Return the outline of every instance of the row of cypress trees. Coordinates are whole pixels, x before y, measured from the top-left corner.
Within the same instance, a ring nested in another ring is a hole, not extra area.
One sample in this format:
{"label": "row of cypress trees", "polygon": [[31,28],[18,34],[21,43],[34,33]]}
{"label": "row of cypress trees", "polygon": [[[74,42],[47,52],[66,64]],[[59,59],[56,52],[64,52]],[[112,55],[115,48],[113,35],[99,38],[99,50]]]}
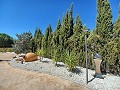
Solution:
{"label": "row of cypress trees", "polygon": [[[41,54],[45,57],[52,58],[57,62],[59,61],[71,63],[70,62],[70,60],[74,60],[75,61],[71,61],[72,64],[77,65],[84,67],[85,67],[85,58],[84,37],[85,33],[84,30],[87,29],[86,26],[83,26],[81,21],[79,15],[76,16],[75,22],[74,24],[73,13],[73,4],[71,4],[70,9],[67,11],[62,20],[62,24],[60,20],[59,19],[56,28],[53,33],[50,25],[47,27],[45,35],[43,35],[40,31],[40,35],[42,39],[37,39],[40,40],[40,43],[42,42],[42,46],[40,45],[42,47],[38,50],[42,50],[43,53]],[[87,38],[88,44],[88,55],[89,67],[90,69],[94,69],[93,54],[98,53],[101,55],[103,60],[101,65],[101,69],[104,71],[120,75],[120,32],[120,7],[119,10],[118,17],[116,21],[113,24],[112,21],[112,13],[110,5],[111,4],[107,1],[109,0],[97,0],[97,11],[96,26],[94,30],[92,32],[88,31],[87,35],[88,39]],[[72,56],[76,59],[70,59],[70,56],[72,58]],[[69,56],[69,60],[65,58]],[[38,44],[39,44],[39,43],[35,43]]]}
{"label": "row of cypress trees", "polygon": [[[32,39],[32,51],[37,53],[38,55],[53,59],[56,63],[56,66],[58,61],[63,62],[67,64],[69,68],[69,70],[72,70],[77,66],[85,67],[85,51],[84,44],[85,40],[84,39],[85,33],[84,30],[88,28],[87,27],[83,25],[80,19],[80,17],[78,14],[74,22],[73,13],[73,4],[71,4],[70,8],[66,13],[63,18],[62,21],[58,20],[56,28],[53,33],[51,25],[48,25],[48,26],[44,35],[40,29],[41,28],[36,28],[35,33]],[[107,1],[109,0],[97,0],[97,12],[96,25],[95,29],[91,32],[89,30],[86,34],[87,34],[88,50],[88,60],[89,66],[87,66],[91,69],[94,69],[93,55],[96,53],[98,53],[102,56],[102,60],[101,69],[103,71],[112,73],[116,75],[120,75],[120,7],[119,10],[118,17],[116,21],[113,24],[112,19],[112,13],[110,5],[111,4]]]}
{"label": "row of cypress trees", "polygon": [[[43,35],[40,30],[36,29],[34,37],[35,42],[35,46],[39,46],[40,44],[38,43],[42,43],[42,44],[41,48],[38,47],[34,50],[36,51],[41,55],[48,58],[52,58],[56,63],[56,65],[58,61],[66,63],[71,65],[70,70],[76,66],[76,65],[80,65],[85,66],[85,61],[84,42],[84,38],[85,32],[84,34],[84,29],[86,29],[86,27],[82,25],[82,23],[80,19],[79,15],[77,15],[75,23],[74,24],[73,15],[73,4],[71,4],[70,9],[67,11],[62,20],[62,24],[60,20],[59,19],[56,28],[54,32],[52,32],[52,29],[50,25],[47,27],[45,35]],[[88,32],[88,36],[90,33],[91,32]],[[36,43],[36,39],[37,37],[37,41]],[[41,40],[40,38],[42,38],[42,42]],[[40,32],[39,34],[36,33]]]}

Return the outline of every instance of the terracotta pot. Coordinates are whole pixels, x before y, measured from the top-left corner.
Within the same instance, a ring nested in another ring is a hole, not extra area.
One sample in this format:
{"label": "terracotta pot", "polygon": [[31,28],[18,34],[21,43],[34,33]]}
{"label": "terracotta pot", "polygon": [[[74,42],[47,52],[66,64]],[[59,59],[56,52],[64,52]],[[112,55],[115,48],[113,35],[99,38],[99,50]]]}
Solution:
{"label": "terracotta pot", "polygon": [[23,59],[25,62],[29,62],[34,61],[38,59],[38,56],[34,53],[27,53],[23,58]]}

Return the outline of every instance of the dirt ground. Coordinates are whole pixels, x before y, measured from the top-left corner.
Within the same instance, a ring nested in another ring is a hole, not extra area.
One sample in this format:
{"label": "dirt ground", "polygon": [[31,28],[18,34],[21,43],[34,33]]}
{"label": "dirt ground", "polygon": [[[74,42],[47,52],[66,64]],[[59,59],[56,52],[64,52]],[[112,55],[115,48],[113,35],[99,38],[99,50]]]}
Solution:
{"label": "dirt ground", "polygon": [[23,70],[15,68],[11,66],[10,66],[8,62],[12,59],[12,57],[16,56],[16,54],[12,53],[0,53],[0,90],[88,90],[88,89],[84,87],[71,82],[66,80],[64,80],[58,77],[52,76],[47,74],[41,73],[30,71]]}

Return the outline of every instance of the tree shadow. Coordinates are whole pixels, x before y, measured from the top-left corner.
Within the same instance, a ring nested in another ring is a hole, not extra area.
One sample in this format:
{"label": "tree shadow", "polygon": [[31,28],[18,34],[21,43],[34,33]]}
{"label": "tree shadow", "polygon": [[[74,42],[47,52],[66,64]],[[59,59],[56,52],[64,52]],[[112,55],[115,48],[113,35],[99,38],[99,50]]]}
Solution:
{"label": "tree shadow", "polygon": [[79,74],[83,72],[79,69],[81,68],[73,68],[72,70],[72,74],[73,73]]}
{"label": "tree shadow", "polygon": [[65,67],[65,65],[61,64],[55,64],[55,66],[60,67]]}
{"label": "tree shadow", "polygon": [[8,61],[7,62],[11,60],[0,60],[0,62],[4,61]]}
{"label": "tree shadow", "polygon": [[44,63],[49,63],[51,61],[40,61]]}
{"label": "tree shadow", "polygon": [[95,78],[104,79],[104,77],[103,77],[100,75],[101,76],[97,75],[93,74],[95,75],[91,75],[94,77],[92,79],[88,81],[88,83],[93,81]]}
{"label": "tree shadow", "polygon": [[105,70],[100,72],[103,74],[101,75],[106,75],[107,73]]}

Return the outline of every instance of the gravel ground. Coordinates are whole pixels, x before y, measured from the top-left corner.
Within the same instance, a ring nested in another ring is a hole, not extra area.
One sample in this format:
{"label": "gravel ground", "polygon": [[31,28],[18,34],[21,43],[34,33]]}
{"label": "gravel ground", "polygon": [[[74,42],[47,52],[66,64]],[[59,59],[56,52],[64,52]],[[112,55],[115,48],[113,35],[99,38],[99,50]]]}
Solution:
{"label": "gravel ground", "polygon": [[91,88],[93,90],[120,90],[120,77],[118,76],[110,75],[108,74],[103,76],[104,78],[105,79],[94,78],[95,71],[91,70],[88,70],[89,75],[88,76],[89,83],[87,85],[86,82],[86,69],[81,67],[76,67],[79,69],[76,69],[80,72],[78,73],[73,73],[68,71],[65,64],[64,64],[60,62],[58,64],[61,66],[57,67],[53,64],[52,60],[51,60],[47,58],[43,58],[43,60],[42,61],[38,60],[33,62],[24,62],[22,65],[21,62],[18,62],[14,59],[9,62],[13,67],[15,67],[31,71],[36,71],[41,73],[45,73],[56,76],[61,77],[61,78],[69,80],[78,84],[83,85],[86,87]]}

